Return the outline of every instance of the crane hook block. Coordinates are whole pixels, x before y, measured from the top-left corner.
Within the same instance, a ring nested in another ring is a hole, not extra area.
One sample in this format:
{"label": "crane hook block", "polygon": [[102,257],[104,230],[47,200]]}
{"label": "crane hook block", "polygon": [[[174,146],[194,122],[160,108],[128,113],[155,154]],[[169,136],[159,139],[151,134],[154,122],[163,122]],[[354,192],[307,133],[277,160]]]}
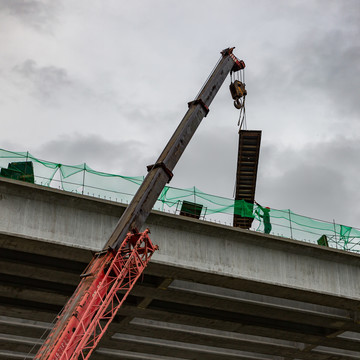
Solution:
{"label": "crane hook block", "polygon": [[236,80],[229,85],[231,86],[229,86],[232,97],[234,100],[234,106],[238,109],[239,109],[243,106],[242,104],[239,100],[247,95],[247,92],[245,88],[245,83],[242,82],[238,80]]}
{"label": "crane hook block", "polygon": [[230,91],[233,99],[236,100],[246,96],[247,94],[247,92],[245,88],[245,83],[242,82],[238,80],[236,80],[230,84]]}

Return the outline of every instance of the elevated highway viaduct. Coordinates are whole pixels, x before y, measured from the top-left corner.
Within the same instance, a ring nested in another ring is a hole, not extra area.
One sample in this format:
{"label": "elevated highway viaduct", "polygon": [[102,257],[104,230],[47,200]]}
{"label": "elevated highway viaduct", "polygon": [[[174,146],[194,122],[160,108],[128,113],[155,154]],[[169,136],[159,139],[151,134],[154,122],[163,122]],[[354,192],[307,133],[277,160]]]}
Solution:
{"label": "elevated highway viaduct", "polygon": [[[147,225],[151,230],[151,238],[160,248],[117,316],[93,356],[93,360],[114,359],[176,360],[180,359],[223,360],[292,360],[296,359],[345,360],[360,359],[360,259],[359,255],[306,243],[154,211],[148,219]],[[36,351],[42,334],[51,327],[52,322],[76,287],[80,275],[91,258],[91,251],[102,249],[124,209],[124,205],[113,202],[2,178],[0,182],[0,277],[0,359],[24,359],[31,350]]]}

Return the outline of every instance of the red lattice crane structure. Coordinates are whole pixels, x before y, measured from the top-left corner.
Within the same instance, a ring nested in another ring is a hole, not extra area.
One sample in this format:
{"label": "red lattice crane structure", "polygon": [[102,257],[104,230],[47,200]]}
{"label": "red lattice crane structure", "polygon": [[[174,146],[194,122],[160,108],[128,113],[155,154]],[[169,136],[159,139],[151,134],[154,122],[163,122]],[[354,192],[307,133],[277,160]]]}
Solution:
{"label": "red lattice crane structure", "polygon": [[[209,106],[229,73],[239,71],[245,68],[244,62],[236,58],[233,54],[233,47],[221,51],[222,56],[194,101],[188,103],[189,109],[155,164],[148,166],[148,174],[117,224],[113,233],[101,252],[96,253],[87,268],[81,276],[81,282],[59,316],[54,327],[34,358],[36,360],[63,360],[88,359],[94,350],[116,314],[145,268],[157,247],[153,245],[148,235],[149,231],[139,232],[166,183],[170,181],[173,176],[172,172],[182,154],[200,123],[209,111]],[[234,100],[239,101],[239,95],[233,95]]]}

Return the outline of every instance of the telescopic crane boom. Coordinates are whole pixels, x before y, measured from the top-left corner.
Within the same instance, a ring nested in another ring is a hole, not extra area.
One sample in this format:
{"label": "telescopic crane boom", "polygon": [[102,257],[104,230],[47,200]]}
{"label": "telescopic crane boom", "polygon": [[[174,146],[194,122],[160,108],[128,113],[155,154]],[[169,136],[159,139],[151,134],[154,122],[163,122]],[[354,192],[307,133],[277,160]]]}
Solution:
{"label": "telescopic crane boom", "polygon": [[174,168],[203,118],[208,114],[209,106],[229,73],[244,69],[245,63],[233,55],[233,48],[227,48],[221,52],[221,58],[194,101],[188,104],[189,108],[181,122],[156,162],[148,167],[148,173],[131,202],[122,215],[109,239],[101,252],[95,254],[92,260],[82,275],[80,283],[58,318],[54,327],[34,358],[36,360],[63,360],[88,359],[112,320],[146,266],[157,247],[153,245],[148,235],[149,230],[139,233],[149,214],[165,185],[173,176],[172,172]]}

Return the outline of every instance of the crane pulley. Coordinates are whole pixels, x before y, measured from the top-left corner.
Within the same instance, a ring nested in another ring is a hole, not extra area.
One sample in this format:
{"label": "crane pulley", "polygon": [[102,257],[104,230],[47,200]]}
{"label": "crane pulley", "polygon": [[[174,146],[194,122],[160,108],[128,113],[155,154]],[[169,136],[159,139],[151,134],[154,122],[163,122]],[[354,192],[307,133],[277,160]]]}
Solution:
{"label": "crane pulley", "polygon": [[244,83],[239,80],[236,80],[230,84],[230,90],[232,97],[234,100],[234,105],[237,109],[241,109],[244,105],[245,96],[247,95],[247,92],[245,88],[245,83]]}
{"label": "crane pulley", "polygon": [[244,124],[245,129],[246,127],[245,100],[247,93],[245,86],[245,77],[244,70],[245,66],[238,70],[242,71],[236,71],[236,73],[233,69],[230,73],[230,83],[229,87],[231,95],[234,101],[235,108],[240,110],[238,125],[240,125],[240,131]]}

